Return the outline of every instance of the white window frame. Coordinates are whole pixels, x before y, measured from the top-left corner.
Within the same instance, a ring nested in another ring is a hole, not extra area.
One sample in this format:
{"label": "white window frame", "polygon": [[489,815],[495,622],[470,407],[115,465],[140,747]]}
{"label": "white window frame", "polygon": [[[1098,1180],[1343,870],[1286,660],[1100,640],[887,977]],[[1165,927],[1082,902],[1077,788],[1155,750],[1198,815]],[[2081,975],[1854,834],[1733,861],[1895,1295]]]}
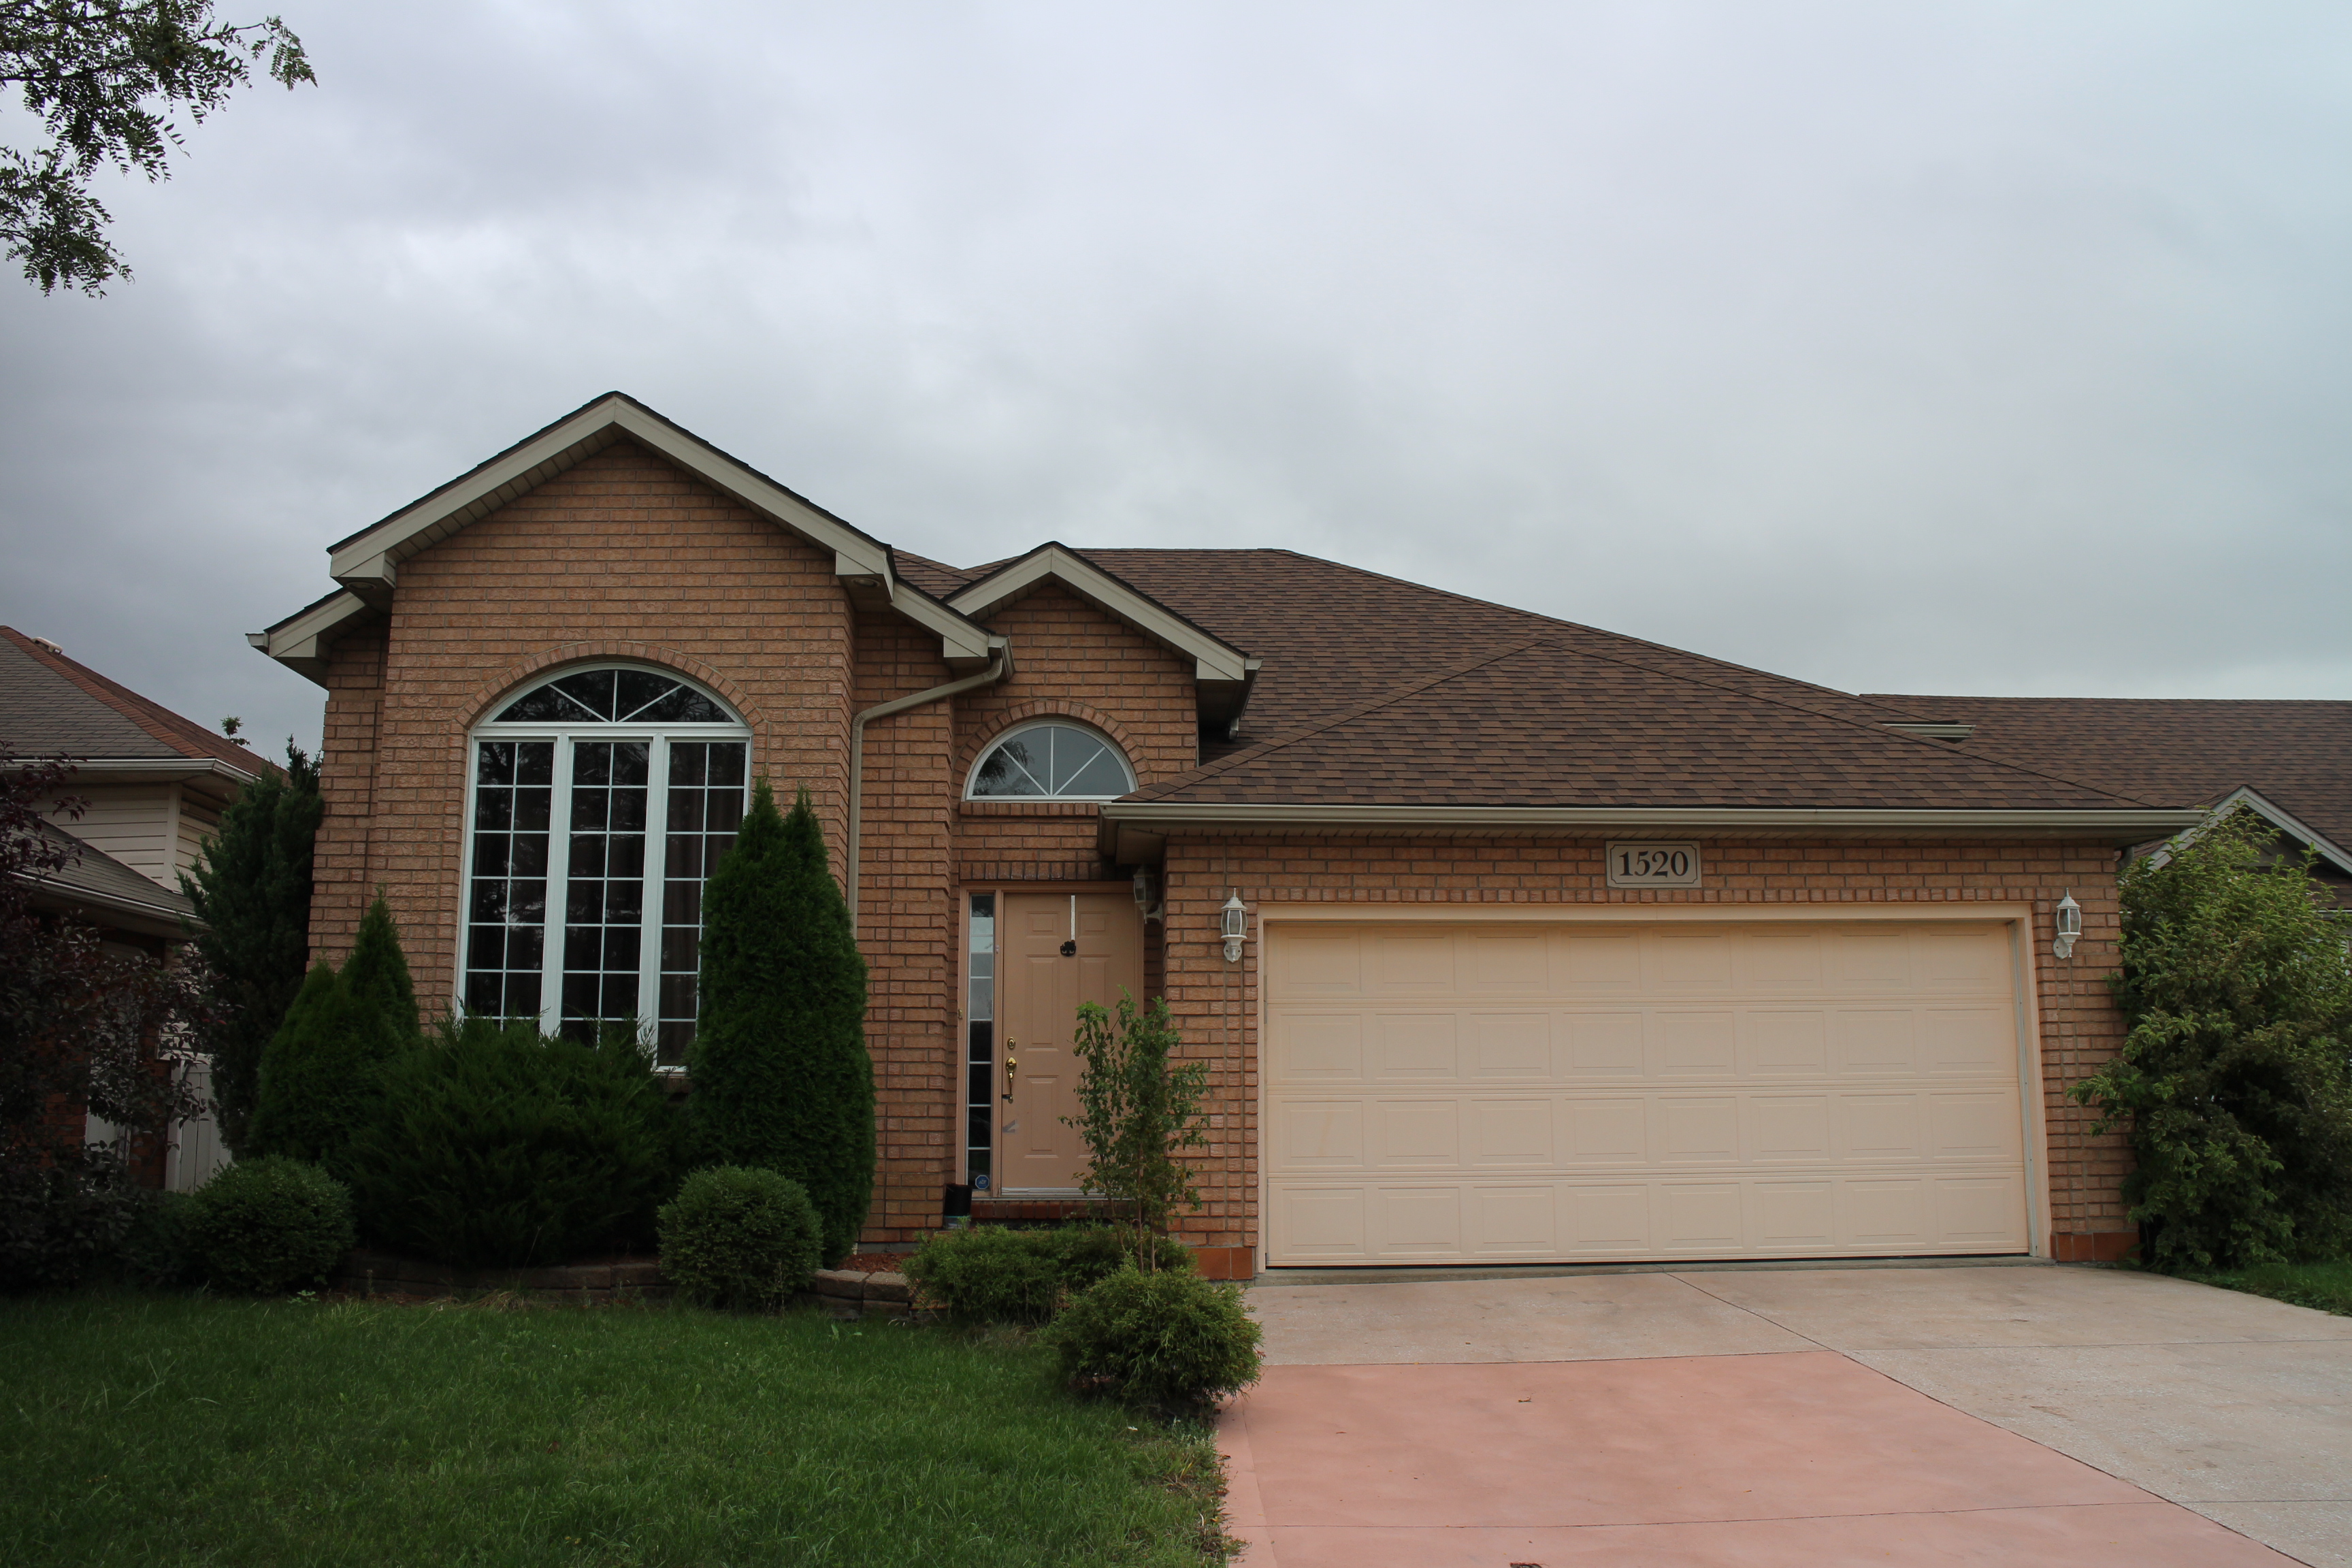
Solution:
{"label": "white window frame", "polygon": [[[539,1026],[550,1035],[562,1029],[566,913],[568,907],[573,748],[578,742],[649,742],[643,902],[638,967],[638,1032],[651,1045],[658,1039],[662,900],[668,847],[667,823],[671,742],[734,742],[745,745],[744,797],[748,806],[752,774],[751,730],[736,716],[727,722],[500,722],[494,715],[543,685],[572,676],[604,669],[653,673],[697,690],[731,716],[733,707],[694,679],[660,666],[629,661],[600,661],[541,673],[505,692],[491,707],[492,717],[472,726],[466,743],[458,932],[453,978],[454,1013],[463,1016],[473,921],[479,748],[483,742],[553,742]],[[661,1070],[682,1070],[677,1063]]]}
{"label": "white window frame", "polygon": [[[975,757],[966,777],[962,798],[967,801],[997,804],[1101,803],[1115,800],[1139,786],[1133,763],[1114,738],[1094,725],[1071,717],[1049,716],[1018,723],[993,736]],[[1078,731],[1097,740],[1118,763],[1126,777],[1126,787],[1114,795],[982,795],[975,793],[982,770],[991,756],[1004,744],[1024,734],[1056,727]]]}

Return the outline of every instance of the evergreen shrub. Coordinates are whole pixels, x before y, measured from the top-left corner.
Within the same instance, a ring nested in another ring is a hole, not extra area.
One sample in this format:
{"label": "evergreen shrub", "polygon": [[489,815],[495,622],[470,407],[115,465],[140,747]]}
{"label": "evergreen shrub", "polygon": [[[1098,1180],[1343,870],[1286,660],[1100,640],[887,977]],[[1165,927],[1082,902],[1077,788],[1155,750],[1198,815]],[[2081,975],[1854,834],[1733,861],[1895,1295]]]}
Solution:
{"label": "evergreen shrub", "polygon": [[719,1166],[694,1171],[659,1214],[660,1260],[664,1275],[689,1301],[726,1308],[773,1310],[807,1286],[821,1259],[822,1223],[806,1192],[796,1183],[765,1168]]}
{"label": "evergreen shrub", "polygon": [[218,1172],[194,1194],[191,1229],[195,1261],[211,1285],[239,1291],[268,1295],[323,1279],[356,1242],[350,1195],[344,1185],[316,1165],[280,1157],[268,1156],[236,1163]]}
{"label": "evergreen shrub", "polygon": [[417,1044],[417,1015],[410,977],[387,903],[380,893],[368,909],[349,961],[341,973],[322,962],[313,967],[262,1057],[256,1107],[247,1131],[247,1146],[255,1152],[317,1163],[348,1180],[352,1142],[379,1112],[390,1065]]}
{"label": "evergreen shrub", "polygon": [[699,1156],[713,1163],[758,1166],[786,1175],[804,1187],[823,1221],[823,1258],[829,1265],[852,1252],[870,1205],[876,1151],[874,1079],[864,1035],[867,980],[843,897],[827,868],[824,836],[803,789],[787,818],[779,815],[768,783],[761,779],[733,845],[715,868],[704,889],[697,1035],[688,1056]]}
{"label": "evergreen shrub", "polygon": [[683,1124],[643,1050],[625,1030],[608,1030],[594,1045],[541,1034],[531,1023],[473,1017],[440,1028],[433,1038],[388,1064],[370,1121],[354,1137],[347,1156],[361,1228],[370,1243],[467,1267],[541,1267],[585,1253],[651,1242],[656,1206],[673,1190],[683,1151]]}
{"label": "evergreen shrub", "polygon": [[1141,1408],[1175,1411],[1208,1406],[1254,1383],[1260,1373],[1260,1326],[1244,1311],[1239,1289],[1183,1272],[1141,1273],[1129,1268],[1112,1275],[1077,1295],[1040,1337],[1057,1351],[1064,1373],[1076,1390],[1104,1394]]}

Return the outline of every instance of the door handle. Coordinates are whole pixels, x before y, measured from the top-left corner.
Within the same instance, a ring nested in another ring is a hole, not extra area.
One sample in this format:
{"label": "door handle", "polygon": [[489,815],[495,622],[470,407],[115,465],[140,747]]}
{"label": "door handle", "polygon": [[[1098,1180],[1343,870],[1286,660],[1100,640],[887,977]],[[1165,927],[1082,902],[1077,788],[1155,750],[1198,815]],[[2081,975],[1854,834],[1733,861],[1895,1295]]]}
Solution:
{"label": "door handle", "polygon": [[1017,1061],[1013,1052],[1017,1042],[1008,1037],[1004,1067],[1004,1089],[1002,1098],[1008,1102],[1013,1100],[1017,1070]]}

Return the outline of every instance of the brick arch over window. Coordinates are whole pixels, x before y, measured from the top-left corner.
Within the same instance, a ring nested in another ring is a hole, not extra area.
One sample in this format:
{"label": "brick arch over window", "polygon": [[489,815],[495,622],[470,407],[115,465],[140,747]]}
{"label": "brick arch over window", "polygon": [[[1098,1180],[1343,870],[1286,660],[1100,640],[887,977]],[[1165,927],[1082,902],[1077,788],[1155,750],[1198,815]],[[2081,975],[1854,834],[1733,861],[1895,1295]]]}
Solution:
{"label": "brick arch over window", "polygon": [[756,735],[764,728],[755,703],[733,682],[701,661],[673,649],[641,643],[603,641],[568,644],[516,661],[474,692],[465,706],[459,730],[460,739],[487,719],[496,704],[538,677],[561,667],[595,662],[625,661],[667,669],[699,683],[726,702]]}
{"label": "brick arch over window", "polygon": [[1138,761],[1140,752],[1135,736],[1117,720],[1097,709],[1083,704],[1058,700],[1037,700],[1020,703],[992,716],[989,728],[959,753],[954,774],[959,795],[966,788],[971,770],[984,752],[1011,730],[1040,719],[1069,717],[1102,733],[1118,746],[1139,778],[1139,788],[1145,783]]}

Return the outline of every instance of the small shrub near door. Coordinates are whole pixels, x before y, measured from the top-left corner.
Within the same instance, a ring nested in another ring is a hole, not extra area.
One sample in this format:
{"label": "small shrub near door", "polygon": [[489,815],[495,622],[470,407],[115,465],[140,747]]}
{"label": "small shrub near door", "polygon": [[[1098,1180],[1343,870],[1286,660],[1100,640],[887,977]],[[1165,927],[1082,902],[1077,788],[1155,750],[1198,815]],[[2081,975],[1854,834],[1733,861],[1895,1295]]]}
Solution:
{"label": "small shrub near door", "polygon": [[194,1194],[189,1226],[191,1249],[205,1277],[215,1287],[267,1295],[322,1280],[356,1242],[349,1194],[344,1186],[316,1166],[279,1157],[263,1157],[224,1168]]}
{"label": "small shrub near door", "polygon": [[1072,1226],[1047,1232],[1033,1233],[1055,1255],[1063,1288],[1071,1294],[1084,1290],[1123,1268],[1135,1268],[1147,1271],[1193,1272],[1196,1262],[1192,1249],[1168,1237],[1118,1226]]}
{"label": "small shrub near door", "polygon": [[1034,1324],[1049,1321],[1067,1298],[1119,1271],[1139,1266],[1139,1248],[1148,1245],[1156,1269],[1189,1273],[1195,1268],[1191,1249],[1167,1238],[1108,1226],[1083,1226],[1023,1232],[993,1226],[928,1237],[905,1268],[926,1299],[961,1321]]}
{"label": "small shrub near door", "polygon": [[1058,1351],[1064,1373],[1075,1388],[1112,1396],[1140,1407],[1175,1411],[1206,1407],[1257,1381],[1261,1366],[1259,1325],[1246,1315],[1238,1289],[1208,1281],[1188,1272],[1144,1274],[1129,1269],[1113,1275],[1076,1296],[1042,1337]]}
{"label": "small shrub near door", "polygon": [[659,1210],[660,1260],[664,1275],[689,1300],[708,1306],[772,1310],[807,1286],[821,1259],[823,1229],[820,1219],[805,1190],[790,1179],[765,1169],[719,1165],[695,1172],[684,1182],[677,1197]]}

